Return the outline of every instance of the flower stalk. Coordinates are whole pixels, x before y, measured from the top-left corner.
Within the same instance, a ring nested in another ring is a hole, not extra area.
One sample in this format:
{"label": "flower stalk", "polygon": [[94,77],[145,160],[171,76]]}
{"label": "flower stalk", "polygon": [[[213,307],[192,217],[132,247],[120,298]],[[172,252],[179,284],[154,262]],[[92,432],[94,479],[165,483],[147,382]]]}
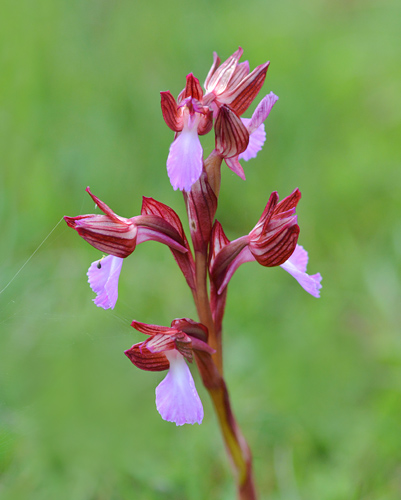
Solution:
{"label": "flower stalk", "polygon": [[[172,187],[183,192],[190,232],[190,246],[179,216],[172,208],[152,198],[143,198],[141,213],[131,218],[121,217],[87,188],[88,194],[103,213],[65,217],[67,224],[96,249],[107,254],[92,263],[87,274],[89,283],[96,295],[95,304],[105,309],[114,308],[118,298],[118,282],[123,262],[133,254],[138,244],[151,240],[161,243],[169,248],[192,294],[200,322],[187,318],[174,319],[169,327],[132,321],[132,327],[148,337],[125,351],[127,358],[138,368],[149,371],[167,371],[167,375],[156,389],[156,407],[163,419],[179,425],[201,423],[205,414],[187,363],[195,361],[205,387],[210,395],[236,482],[239,500],[257,500],[252,468],[252,454],[233,414],[223,370],[223,322],[229,282],[240,265],[253,261],[264,267],[282,266],[312,296],[319,297],[321,276],[306,274],[308,254],[298,243],[300,229],[295,212],[302,193],[297,189],[280,201],[277,191],[272,193],[259,220],[250,232],[230,241],[216,217],[221,183],[221,167],[223,162],[244,181],[245,174],[241,161],[248,161],[258,154],[266,139],[264,123],[278,98],[272,91],[261,100],[251,118],[242,117],[263,86],[269,62],[260,65],[251,72],[247,61],[239,62],[243,52],[240,48],[222,64],[216,52],[204,85],[205,94],[198,80],[192,73],[187,76],[185,87],[176,100],[169,91],[161,93],[162,116],[174,135],[166,165]],[[199,137],[214,129],[215,148],[205,160]]]}
{"label": "flower stalk", "polygon": [[228,391],[223,380],[222,381],[221,387],[217,389],[213,389],[209,391],[219,422],[220,427],[224,440],[226,449],[234,472],[234,476],[237,484],[238,498],[241,500],[256,500],[257,497],[254,483],[252,465],[252,457],[250,449],[235,420],[230,404]]}

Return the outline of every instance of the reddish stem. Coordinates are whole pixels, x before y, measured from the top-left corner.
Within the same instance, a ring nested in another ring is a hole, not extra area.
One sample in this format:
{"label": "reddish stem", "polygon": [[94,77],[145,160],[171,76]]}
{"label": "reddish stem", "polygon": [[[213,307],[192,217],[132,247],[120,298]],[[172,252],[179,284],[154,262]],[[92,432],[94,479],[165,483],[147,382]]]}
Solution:
{"label": "reddish stem", "polygon": [[252,467],[252,456],[248,445],[234,417],[231,407],[227,387],[223,378],[222,358],[221,328],[225,299],[225,294],[217,317],[218,331],[212,316],[207,289],[207,258],[201,253],[196,253],[195,258],[197,307],[200,321],[209,329],[209,343],[216,351],[213,357],[197,354],[196,360],[203,382],[211,397],[216,412],[228,455],[236,478],[239,500],[257,500],[253,478]]}
{"label": "reddish stem", "polygon": [[[191,195],[184,195],[191,227],[191,236],[195,252],[195,289],[193,293],[200,321],[208,330],[208,343],[216,352],[211,356],[201,351],[195,353],[196,360],[203,382],[211,397],[219,423],[225,445],[236,479],[239,500],[257,500],[252,471],[252,457],[249,447],[236,422],[231,408],[228,391],[223,376],[222,351],[222,323],[225,306],[226,290],[219,297],[212,286],[210,302],[207,285],[209,237],[208,228],[211,233],[215,211],[217,207],[217,201],[220,185],[220,174],[221,158],[216,154],[211,154],[205,164],[207,175],[206,179],[202,178]],[[212,187],[214,195],[211,195],[208,186]],[[207,223],[202,225],[202,214]],[[214,315],[211,306],[213,306]]]}
{"label": "reddish stem", "polygon": [[200,321],[202,323],[208,328],[209,334],[208,344],[217,352],[213,356],[216,365],[220,374],[222,375],[222,353],[221,336],[217,336],[210,306],[207,288],[207,260],[205,255],[199,252],[195,253],[195,264],[197,299],[197,308]]}

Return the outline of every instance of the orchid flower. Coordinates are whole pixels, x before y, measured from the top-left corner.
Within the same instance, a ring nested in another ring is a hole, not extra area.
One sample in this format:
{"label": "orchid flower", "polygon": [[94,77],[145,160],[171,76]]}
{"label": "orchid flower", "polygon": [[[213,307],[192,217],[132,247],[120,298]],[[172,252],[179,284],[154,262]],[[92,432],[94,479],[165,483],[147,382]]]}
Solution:
{"label": "orchid flower", "polygon": [[132,326],[137,330],[151,337],[146,340],[134,345],[124,352],[132,363],[142,370],[157,371],[169,370],[166,377],[156,388],[156,408],[164,420],[174,422],[178,426],[185,424],[201,423],[203,419],[203,407],[195,387],[191,373],[184,359],[192,363],[194,352],[201,351],[211,356],[214,351],[207,343],[208,333],[206,327],[189,319],[184,318],[174,320],[169,328],[132,321]]}
{"label": "orchid flower", "polygon": [[110,255],[92,263],[88,271],[88,281],[92,289],[97,295],[94,301],[96,305],[105,309],[114,308],[118,297],[118,282],[123,260],[135,250],[137,244],[151,240],[158,241],[167,245],[173,250],[182,253],[188,253],[188,245],[176,228],[162,217],[158,215],[145,214],[128,219],[117,215],[102,201],[96,196],[92,194],[89,187],[86,190],[104,214],[92,214],[73,217],[64,216],[65,220],[69,226],[77,230],[81,237],[97,249]]}
{"label": "orchid flower", "polygon": [[299,230],[295,213],[295,208],[301,196],[301,192],[297,189],[279,203],[277,192],[272,194],[259,221],[249,234],[231,242],[226,238],[220,224],[216,221],[212,238],[213,244],[219,250],[213,252],[210,264],[210,272],[219,294],[223,292],[235,272],[241,264],[255,260],[265,267],[271,267],[280,266],[292,275],[306,291],[315,297],[319,297],[320,282],[321,278],[320,274],[310,276],[306,274],[307,253],[301,246],[297,245]]}
{"label": "orchid flower", "polygon": [[203,151],[198,135],[204,135],[211,130],[213,123],[211,110],[202,104],[203,92],[198,80],[190,73],[187,77],[187,85],[176,101],[169,91],[161,93],[161,104],[163,116],[167,125],[176,133],[175,139],[170,147],[167,163],[167,169],[170,181],[174,189],[189,191],[194,183],[199,179],[203,166]]}
{"label": "orchid flower", "polygon": [[212,242],[212,254],[210,264],[210,273],[219,294],[223,293],[233,275],[240,265],[246,262],[256,261],[266,267],[280,266],[298,281],[302,288],[315,297],[319,297],[322,277],[319,273],[310,276],[306,272],[306,266],[308,262],[308,254],[304,248],[297,244],[299,229],[295,212],[295,208],[302,195],[297,188],[295,191],[278,203],[278,193],[272,193],[264,211],[258,222],[249,234],[230,242],[225,235],[220,223],[216,221],[213,229]]}

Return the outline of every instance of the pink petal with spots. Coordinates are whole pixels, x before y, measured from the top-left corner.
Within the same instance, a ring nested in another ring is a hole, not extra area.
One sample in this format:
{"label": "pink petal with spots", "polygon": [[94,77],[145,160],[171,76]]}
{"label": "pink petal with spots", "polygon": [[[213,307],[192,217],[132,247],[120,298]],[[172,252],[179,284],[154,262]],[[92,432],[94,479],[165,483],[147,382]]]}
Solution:
{"label": "pink petal with spots", "polygon": [[118,296],[118,281],[123,261],[122,258],[110,255],[92,263],[87,273],[88,277],[88,281],[92,290],[97,294],[97,298],[93,299],[96,305],[105,309],[114,309]]}
{"label": "pink petal with spots", "polygon": [[204,415],[201,401],[197,393],[191,373],[182,355],[175,350],[164,352],[170,363],[170,368],[164,380],[160,383],[156,389],[156,403],[157,409],[164,420],[175,423],[178,427],[184,424],[192,424],[196,423],[201,424]]}

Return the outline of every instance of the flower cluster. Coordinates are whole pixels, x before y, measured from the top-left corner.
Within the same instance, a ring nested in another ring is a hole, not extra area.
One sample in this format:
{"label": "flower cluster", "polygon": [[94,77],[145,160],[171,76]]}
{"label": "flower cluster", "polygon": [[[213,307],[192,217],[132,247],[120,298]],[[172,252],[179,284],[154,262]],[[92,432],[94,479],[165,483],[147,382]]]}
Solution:
{"label": "flower cluster", "polygon": [[[132,321],[132,327],[149,337],[124,352],[134,365],[143,370],[158,371],[168,370],[167,376],[156,389],[156,406],[163,419],[180,424],[202,422],[203,409],[187,362],[196,361],[203,383],[217,402],[219,390],[225,396],[227,390],[222,375],[222,350],[221,335],[227,287],[237,268],[243,263],[255,261],[265,267],[281,266],[312,296],[319,297],[321,275],[305,273],[309,254],[297,243],[300,230],[295,212],[302,193],[297,189],[280,201],[277,192],[272,193],[259,220],[249,233],[231,241],[226,236],[220,223],[215,219],[221,180],[220,171],[223,162],[241,178],[245,179],[244,169],[240,162],[254,158],[262,148],[266,138],[264,123],[278,99],[272,91],[263,97],[250,118],[242,117],[261,90],[270,62],[259,65],[251,72],[247,61],[239,62],[243,52],[240,48],[222,64],[215,52],[213,63],[204,83],[204,91],[194,74],[187,75],[185,87],[176,99],[169,91],[161,93],[161,111],[166,124],[174,133],[167,160],[167,171],[173,188],[182,190],[187,210],[192,246],[190,246],[179,217],[172,208],[151,198],[144,198],[140,215],[129,218],[119,216],[87,189],[95,204],[104,213],[65,217],[67,224],[96,249],[107,255],[93,262],[88,271],[88,281],[96,295],[95,304],[105,309],[114,308],[118,297],[118,283],[123,261],[133,253],[137,245],[149,240],[157,241],[169,247],[192,293],[199,316],[199,323],[187,318],[173,320],[169,328]],[[205,160],[199,136],[213,131],[215,138],[215,148]],[[228,397],[223,396],[223,411],[229,412]]]}

